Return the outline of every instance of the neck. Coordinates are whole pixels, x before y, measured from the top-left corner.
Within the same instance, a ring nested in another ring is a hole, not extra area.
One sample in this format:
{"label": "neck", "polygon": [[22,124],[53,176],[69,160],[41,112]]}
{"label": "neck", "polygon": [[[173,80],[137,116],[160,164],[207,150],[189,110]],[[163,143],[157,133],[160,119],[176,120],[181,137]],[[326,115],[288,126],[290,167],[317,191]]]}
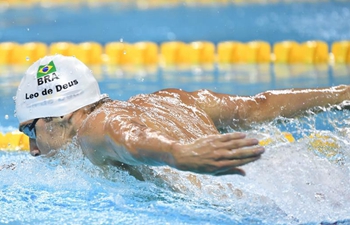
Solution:
{"label": "neck", "polygon": [[79,131],[79,130],[84,124],[86,120],[92,112],[93,112],[105,103],[108,102],[112,101],[112,100],[108,98],[104,98],[97,102],[82,108],[72,113],[70,120],[70,122],[72,126],[72,131],[74,135],[73,136],[77,135]]}
{"label": "neck", "polygon": [[85,112],[85,110],[84,109],[80,109],[76,111],[72,114],[72,115],[69,122],[70,122],[71,126],[71,133],[73,137],[76,136],[80,128],[84,123],[86,119],[90,113]]}

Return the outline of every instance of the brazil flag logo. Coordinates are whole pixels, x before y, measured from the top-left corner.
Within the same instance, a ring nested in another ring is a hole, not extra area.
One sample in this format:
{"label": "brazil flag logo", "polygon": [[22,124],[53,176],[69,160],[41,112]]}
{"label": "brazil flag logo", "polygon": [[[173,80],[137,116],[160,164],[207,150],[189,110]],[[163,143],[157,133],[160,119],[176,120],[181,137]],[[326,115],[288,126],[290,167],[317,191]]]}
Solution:
{"label": "brazil flag logo", "polygon": [[49,64],[45,65],[39,66],[37,74],[37,78],[40,78],[48,74],[50,74],[54,72],[56,72],[56,68],[53,61],[52,60]]}

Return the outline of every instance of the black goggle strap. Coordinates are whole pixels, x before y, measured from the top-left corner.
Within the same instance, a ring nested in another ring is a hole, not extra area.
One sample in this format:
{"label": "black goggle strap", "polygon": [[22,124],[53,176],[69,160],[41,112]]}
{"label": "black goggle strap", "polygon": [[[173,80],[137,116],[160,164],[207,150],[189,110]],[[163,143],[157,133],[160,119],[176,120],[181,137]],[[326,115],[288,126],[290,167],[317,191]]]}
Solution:
{"label": "black goggle strap", "polygon": [[36,124],[39,119],[38,117],[36,120],[35,118],[29,127],[30,132],[32,130],[33,130]]}

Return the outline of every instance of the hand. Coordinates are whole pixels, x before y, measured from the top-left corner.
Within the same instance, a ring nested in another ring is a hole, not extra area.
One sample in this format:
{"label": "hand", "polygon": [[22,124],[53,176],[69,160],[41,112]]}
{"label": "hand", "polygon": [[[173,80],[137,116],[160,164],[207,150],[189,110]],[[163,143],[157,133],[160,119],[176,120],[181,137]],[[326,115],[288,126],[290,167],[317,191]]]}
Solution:
{"label": "hand", "polygon": [[228,134],[222,134],[207,136],[196,140],[189,144],[177,144],[174,148],[175,167],[180,170],[189,171],[206,174],[217,175],[236,174],[245,175],[244,171],[236,167],[241,166],[259,159],[264,150],[263,146],[257,146],[259,140],[255,139],[245,138],[245,134],[241,133],[230,133]]}

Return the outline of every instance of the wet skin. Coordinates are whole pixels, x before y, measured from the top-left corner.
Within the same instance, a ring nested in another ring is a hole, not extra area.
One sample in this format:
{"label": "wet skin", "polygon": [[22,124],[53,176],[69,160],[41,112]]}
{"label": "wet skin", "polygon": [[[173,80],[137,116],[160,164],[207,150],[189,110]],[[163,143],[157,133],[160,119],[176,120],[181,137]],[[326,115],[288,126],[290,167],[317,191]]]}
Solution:
{"label": "wet skin", "polygon": [[70,142],[75,135],[84,153],[94,164],[101,165],[140,165],[144,164],[153,166],[166,165],[182,170],[214,175],[233,174],[244,174],[243,170],[237,167],[258,160],[265,149],[257,145],[259,140],[247,138],[241,133],[219,134],[218,129],[225,126],[240,127],[245,127],[253,122],[261,122],[273,119],[278,116],[290,117],[313,107],[340,103],[345,100],[349,99],[349,86],[339,86],[334,88],[264,92],[252,97],[242,97],[216,93],[206,90],[187,92],[176,89],[169,89],[145,95],[138,95],[126,101],[108,101],[99,105],[91,112],[86,109],[82,109],[61,118],[56,118],[51,121],[39,120],[36,126],[37,140],[31,140],[31,154],[35,155],[48,153],[50,149],[57,149]]}
{"label": "wet skin", "polygon": [[[102,104],[91,113],[76,112],[71,117],[55,118],[51,121],[40,119],[36,125],[37,139],[30,139],[30,151],[32,155],[48,154],[53,149],[58,149],[65,144],[70,142],[75,135],[84,153],[95,165],[120,165],[121,163],[129,165],[168,165],[178,169],[202,173],[216,174],[227,173],[236,173],[243,174],[242,170],[235,167],[254,161],[260,157],[264,150],[258,145],[258,139],[246,139],[244,134],[239,133],[222,135],[218,131],[213,121],[207,113],[198,105],[198,101],[191,94],[178,90],[173,89],[146,95],[139,95],[126,102],[118,101],[111,101]],[[214,104],[209,106],[210,108],[218,106]],[[22,125],[32,122],[28,121]],[[244,149],[242,147],[252,147]]]}
{"label": "wet skin", "polygon": [[[243,134],[234,134],[220,135],[213,121],[204,110],[197,105],[197,100],[184,92],[173,90],[167,90],[148,95],[139,95],[126,102],[115,101],[106,103],[89,115],[88,123],[84,123],[78,134],[78,139],[86,156],[95,164],[113,164],[117,161],[133,165],[145,164],[150,165],[169,165],[181,170],[187,170],[200,173],[218,174],[227,172],[232,173],[243,173],[236,167],[258,159],[263,151],[263,147],[257,146],[259,140],[253,139],[246,139]],[[95,135],[100,132],[106,135]],[[255,146],[249,149],[241,148]]]}

